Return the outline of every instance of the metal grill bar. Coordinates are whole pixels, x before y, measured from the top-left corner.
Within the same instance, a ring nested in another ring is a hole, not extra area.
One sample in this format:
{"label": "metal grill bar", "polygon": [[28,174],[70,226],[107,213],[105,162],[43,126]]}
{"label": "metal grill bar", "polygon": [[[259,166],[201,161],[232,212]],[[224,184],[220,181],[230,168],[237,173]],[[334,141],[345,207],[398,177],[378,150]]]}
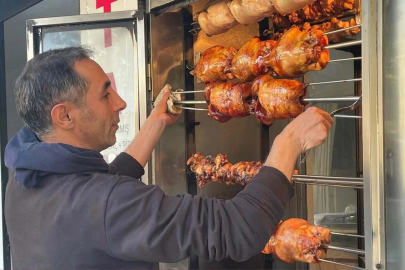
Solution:
{"label": "metal grill bar", "polygon": [[349,58],[337,59],[331,60],[328,62],[339,62],[343,61],[356,60],[360,60],[363,58],[361,57],[351,57],[353,58]]}
{"label": "metal grill bar", "polygon": [[339,43],[325,46],[324,49],[335,49],[347,47],[359,45],[363,42],[361,40],[357,40],[355,41],[351,41]]}
{"label": "metal grill bar", "polygon": [[307,83],[307,85],[312,85],[329,84],[336,83],[353,82],[360,81],[363,79],[361,78],[356,78],[352,79],[342,80],[333,81],[317,82],[311,83]]}
{"label": "metal grill bar", "polygon": [[365,255],[365,251],[364,250],[352,249],[348,248],[340,247],[329,245],[322,244],[321,247],[322,248],[326,248],[331,250],[335,250],[344,252],[357,254],[360,255]]}
{"label": "metal grill bar", "polygon": [[341,266],[342,266],[354,269],[362,270],[366,269],[364,268],[359,267],[346,264],[336,262],[323,259],[317,259],[321,262],[329,263],[334,264]]}
{"label": "metal grill bar", "polygon": [[361,27],[361,24],[359,24],[357,25],[348,27],[340,29],[327,32],[323,33],[323,35],[327,35],[341,32],[345,31],[350,29],[357,28]]}
{"label": "metal grill bar", "polygon": [[345,236],[354,237],[361,238],[365,238],[365,236],[361,235],[349,234],[334,232],[330,232],[330,234],[334,235]]}

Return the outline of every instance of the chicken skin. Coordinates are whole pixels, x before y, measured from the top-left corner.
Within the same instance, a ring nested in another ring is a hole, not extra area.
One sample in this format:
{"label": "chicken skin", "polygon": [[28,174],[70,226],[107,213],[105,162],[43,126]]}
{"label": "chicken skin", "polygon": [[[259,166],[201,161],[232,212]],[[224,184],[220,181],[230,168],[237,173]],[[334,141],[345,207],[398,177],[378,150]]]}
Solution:
{"label": "chicken skin", "polygon": [[306,85],[295,80],[281,79],[275,79],[269,75],[263,75],[256,78],[252,86],[252,92],[253,98],[251,106],[258,120],[264,124],[269,125],[273,123],[277,119],[295,118],[304,111],[305,104],[302,100],[306,93]]}
{"label": "chicken skin", "polygon": [[260,21],[269,16],[276,11],[273,5],[270,0],[234,0],[229,3],[229,8],[232,14],[237,21],[242,24],[247,24],[256,23]]}
{"label": "chicken skin", "polygon": [[272,0],[272,2],[278,12],[279,13],[283,15],[294,12],[295,11],[301,9],[315,1],[316,0],[287,0],[289,1],[283,0]]}
{"label": "chicken skin", "polygon": [[225,1],[216,3],[208,7],[206,11],[199,13],[197,19],[203,31],[209,36],[223,33],[227,31],[238,24],[238,23],[231,13],[229,9],[228,2],[230,1]]}
{"label": "chicken skin", "polygon": [[296,218],[291,218],[285,221],[281,221],[262,252],[266,254],[270,254],[272,253],[280,260],[287,263],[303,262],[310,263],[317,263],[321,259],[326,257],[327,250],[321,247],[322,244],[329,244],[331,239],[330,230],[326,228],[309,225],[308,221]]}
{"label": "chicken skin", "polygon": [[267,74],[273,71],[270,65],[270,58],[271,52],[275,45],[277,41],[270,40],[262,41],[258,38],[253,38],[243,45],[233,57],[231,64],[231,71],[235,77],[244,82],[251,81],[257,76]]}
{"label": "chicken skin", "polygon": [[205,88],[205,96],[208,104],[208,115],[221,123],[229,121],[232,118],[236,118],[248,116],[250,115],[250,109],[248,101],[251,97],[251,85],[243,83],[210,83]]}
{"label": "chicken skin", "polygon": [[198,62],[194,70],[193,69],[190,73],[195,76],[204,83],[210,83],[218,81],[224,81],[235,78],[233,74],[230,71],[232,61],[233,57],[237,52],[237,48],[232,47],[226,48],[222,46],[214,46],[209,48],[202,53]]}
{"label": "chicken skin", "polygon": [[281,76],[292,78],[302,76],[308,71],[321,70],[325,68],[330,59],[329,51],[323,48],[328,45],[328,38],[324,35],[322,31],[317,28],[320,26],[315,26],[308,29],[305,29],[301,31],[296,27],[289,29],[278,41],[271,53],[270,58],[270,63],[275,72]]}

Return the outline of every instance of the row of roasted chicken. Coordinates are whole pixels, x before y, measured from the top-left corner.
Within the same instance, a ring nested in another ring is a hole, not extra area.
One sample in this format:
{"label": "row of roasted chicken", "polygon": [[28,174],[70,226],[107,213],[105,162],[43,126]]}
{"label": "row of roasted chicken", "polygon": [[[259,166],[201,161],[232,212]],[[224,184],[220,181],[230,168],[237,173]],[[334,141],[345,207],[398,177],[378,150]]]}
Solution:
{"label": "row of roasted chicken", "polygon": [[302,23],[306,21],[316,20],[322,17],[336,16],[347,10],[354,9],[354,0],[263,0],[226,0],[209,6],[205,11],[194,14],[194,20],[198,21],[203,31],[208,35],[215,35],[223,33],[227,31],[238,24],[247,24],[256,23],[267,17],[271,18],[275,24],[284,27],[289,27],[293,23]]}
{"label": "row of roasted chicken", "polygon": [[301,76],[309,71],[316,70],[320,70],[326,67],[330,59],[329,51],[323,48],[328,45],[328,38],[319,28],[319,26],[307,27],[301,30],[296,27],[290,29],[277,40],[268,40],[262,41],[258,38],[253,38],[244,44],[239,50],[234,47],[225,48],[218,45],[209,48],[202,53],[195,67],[191,72],[198,79],[204,83],[209,83],[219,81],[224,81],[236,78],[243,82],[252,81],[257,75],[272,74],[277,74],[281,76],[292,78]]}
{"label": "row of roasted chicken", "polygon": [[[295,218],[291,218],[279,224],[275,231],[266,245],[262,252],[266,254],[272,253],[279,259],[285,262],[290,263],[300,261],[310,263],[315,263],[326,256],[327,250],[320,245],[330,243],[330,233],[329,229],[309,225],[308,221]],[[202,188],[207,184],[214,182],[225,183],[229,185],[237,184],[242,185],[248,184],[252,178],[256,175],[262,166],[261,161],[241,162],[232,165],[228,160],[226,154],[218,154],[215,159],[210,156],[205,157],[200,153],[195,153],[187,162],[191,169],[196,175],[200,188]]]}
{"label": "row of roasted chicken", "polygon": [[206,85],[205,90],[205,96],[208,106],[208,116],[222,123],[228,121],[233,118],[245,117],[254,114],[258,120],[264,124],[269,125],[273,123],[276,119],[283,119],[294,118],[303,112],[306,104],[302,99],[305,97],[307,84],[302,83],[296,80],[286,79],[275,79],[269,75],[261,75],[256,78],[252,85],[245,83],[228,82],[224,83],[211,83]]}

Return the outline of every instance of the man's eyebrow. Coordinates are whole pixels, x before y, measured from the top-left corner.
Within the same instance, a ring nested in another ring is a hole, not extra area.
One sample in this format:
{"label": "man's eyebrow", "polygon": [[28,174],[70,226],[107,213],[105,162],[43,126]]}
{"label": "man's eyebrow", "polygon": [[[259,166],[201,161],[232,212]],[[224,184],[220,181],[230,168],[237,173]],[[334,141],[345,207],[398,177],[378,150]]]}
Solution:
{"label": "man's eyebrow", "polygon": [[109,81],[106,81],[103,85],[102,89],[101,90],[103,93],[111,84],[112,83],[108,80]]}

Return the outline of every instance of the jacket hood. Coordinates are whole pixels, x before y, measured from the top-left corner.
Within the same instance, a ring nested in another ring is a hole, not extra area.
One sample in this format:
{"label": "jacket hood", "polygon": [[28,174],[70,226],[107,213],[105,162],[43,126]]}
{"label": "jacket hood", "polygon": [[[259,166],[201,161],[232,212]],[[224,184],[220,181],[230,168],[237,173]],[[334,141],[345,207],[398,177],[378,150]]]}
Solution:
{"label": "jacket hood", "polygon": [[106,173],[109,171],[109,166],[105,161],[100,153],[96,151],[74,147],[70,145],[59,143],[45,143],[39,140],[37,136],[33,133],[31,129],[25,126],[10,140],[5,149],[5,165],[9,168],[14,170],[14,177],[20,184],[27,188],[32,188],[38,185],[46,175],[53,174],[93,173],[97,172]]}

